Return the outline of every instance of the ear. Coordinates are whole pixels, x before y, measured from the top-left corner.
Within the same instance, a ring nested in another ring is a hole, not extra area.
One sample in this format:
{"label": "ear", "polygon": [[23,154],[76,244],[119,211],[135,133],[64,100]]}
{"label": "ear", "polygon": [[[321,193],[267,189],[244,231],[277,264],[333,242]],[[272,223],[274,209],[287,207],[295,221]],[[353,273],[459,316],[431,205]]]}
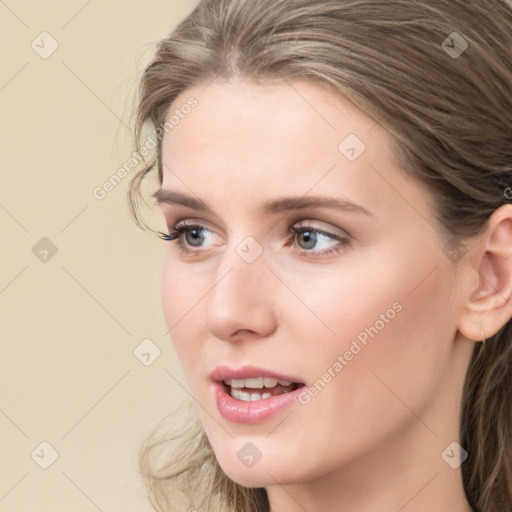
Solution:
{"label": "ear", "polygon": [[497,209],[490,218],[485,232],[479,236],[480,241],[475,250],[473,265],[473,281],[464,305],[463,311],[458,326],[459,332],[466,338],[476,341],[483,341],[483,336],[490,338],[504,326],[512,316],[512,204],[506,204]]}

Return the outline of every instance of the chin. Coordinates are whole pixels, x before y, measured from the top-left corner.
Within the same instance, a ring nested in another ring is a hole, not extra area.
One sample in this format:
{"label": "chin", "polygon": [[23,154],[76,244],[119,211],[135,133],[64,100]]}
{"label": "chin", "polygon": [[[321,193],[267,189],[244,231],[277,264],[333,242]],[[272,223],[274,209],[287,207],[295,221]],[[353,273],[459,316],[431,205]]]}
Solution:
{"label": "chin", "polygon": [[[247,458],[244,462],[245,452],[250,453],[250,448],[240,454],[241,450],[234,450],[227,453],[225,444],[221,454],[215,451],[215,455],[220,466],[229,479],[242,486],[252,488],[266,487],[278,484],[292,484],[303,480],[306,475],[296,473],[299,464],[292,462],[283,463],[283,457],[275,452],[272,455],[262,456],[259,460]],[[241,443],[245,446],[250,446],[250,440],[245,444]],[[305,469],[301,467],[302,473]]]}
{"label": "chin", "polygon": [[241,486],[249,488],[258,488],[267,487],[271,485],[275,485],[276,481],[270,478],[268,474],[261,474],[261,472],[257,472],[255,473],[253,469],[245,470],[232,471],[226,474],[230,480]]}

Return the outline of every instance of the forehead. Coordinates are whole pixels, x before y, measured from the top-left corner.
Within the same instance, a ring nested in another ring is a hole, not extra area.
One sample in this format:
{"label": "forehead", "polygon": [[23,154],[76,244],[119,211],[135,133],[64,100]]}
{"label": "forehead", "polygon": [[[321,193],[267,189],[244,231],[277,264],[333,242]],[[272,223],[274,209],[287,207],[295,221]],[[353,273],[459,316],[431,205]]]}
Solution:
{"label": "forehead", "polygon": [[[202,139],[205,145],[212,141],[223,144],[226,140],[237,141],[229,147],[231,156],[237,153],[257,155],[262,159],[271,152],[284,154],[291,159],[320,151],[326,151],[326,156],[339,157],[338,146],[344,135],[351,133],[366,141],[378,139],[379,144],[391,142],[391,138],[374,120],[344,98],[330,90],[313,83],[303,81],[297,82],[282,81],[263,84],[243,82],[229,82],[218,79],[205,87],[195,87],[183,92],[173,103],[167,112],[167,119],[193,96],[197,101],[197,106],[176,125],[171,132],[164,136],[164,149],[176,154],[188,140],[195,144]],[[300,145],[306,141],[316,143],[314,147]]]}
{"label": "forehead", "polygon": [[424,191],[397,169],[392,154],[393,137],[371,117],[340,95],[316,84],[304,81],[292,82],[283,81],[265,84],[217,80],[209,85],[191,88],[182,93],[168,109],[167,118],[177,114],[181,106],[194,97],[198,104],[187,114],[182,114],[173,129],[164,135],[162,153],[164,168],[163,188],[170,188],[197,195],[203,200],[222,201],[229,199],[232,204],[244,209],[257,199],[261,201],[286,193],[297,195],[339,192],[353,201],[395,210],[404,195],[417,204],[425,203]]}

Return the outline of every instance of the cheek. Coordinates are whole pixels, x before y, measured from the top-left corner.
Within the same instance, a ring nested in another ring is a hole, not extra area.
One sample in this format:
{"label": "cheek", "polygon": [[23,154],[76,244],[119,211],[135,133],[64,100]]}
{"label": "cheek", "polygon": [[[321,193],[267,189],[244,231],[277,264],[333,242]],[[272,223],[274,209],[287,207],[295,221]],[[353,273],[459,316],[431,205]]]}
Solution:
{"label": "cheek", "polygon": [[404,316],[404,305],[410,300],[406,295],[411,289],[409,282],[404,282],[403,273],[397,268],[382,262],[379,267],[366,266],[359,268],[354,266],[332,269],[323,269],[310,274],[307,280],[289,276],[287,282],[291,282],[295,297],[285,291],[279,296],[280,304],[286,305],[285,321],[287,329],[294,325],[297,340],[303,340],[303,348],[311,347],[322,348],[313,354],[315,360],[320,366],[315,370],[319,371],[340,354],[350,349],[352,341],[357,340],[361,347],[369,346],[371,339],[382,338],[385,333]]}
{"label": "cheek", "polygon": [[[328,333],[319,340],[304,323],[297,326],[297,336],[302,331],[302,352],[307,355],[307,363],[303,368],[313,384],[310,388],[311,412],[315,410],[314,416],[331,417],[327,430],[343,424],[353,437],[354,443],[375,437],[373,426],[387,418],[389,428],[395,428],[410,417],[410,408],[419,414],[435,396],[450,362],[451,343],[454,335],[454,311],[450,310],[450,282],[446,271],[431,263],[433,259],[409,265],[407,273],[402,270],[407,267],[398,262],[381,265],[382,272],[372,271],[371,267],[364,273],[342,274],[337,283],[324,280],[318,290],[307,294],[305,286],[297,290],[327,327],[321,331]],[[307,346],[314,346],[320,350],[309,351]]]}
{"label": "cheek", "polygon": [[453,323],[455,312],[450,309],[450,276],[445,261],[430,248],[419,245],[416,249],[408,248],[408,254],[399,254],[395,251],[375,250],[369,255],[348,260],[346,265],[331,268],[313,269],[299,276],[298,272],[285,276],[285,281],[291,284],[294,295],[285,290],[278,297],[279,307],[283,306],[288,313],[284,318],[286,329],[295,324],[298,340],[304,339],[306,345],[329,347],[333,350],[317,350],[317,360],[321,362],[323,354],[332,355],[350,347],[351,342],[356,339],[364,346],[374,339],[386,340],[386,344],[380,342],[381,349],[393,351],[386,356],[396,358],[396,365],[400,362],[402,353],[428,350],[425,340],[434,338],[440,330],[444,332]]}
{"label": "cheek", "polygon": [[205,337],[200,333],[204,332],[204,328],[201,304],[208,292],[207,279],[198,279],[191,271],[192,267],[181,266],[171,261],[171,257],[167,256],[164,265],[162,280],[162,302],[164,315],[171,339],[182,364],[187,375],[201,352],[198,343]]}
{"label": "cheek", "polygon": [[421,406],[439,384],[443,372],[449,363],[451,342],[454,334],[455,312],[450,309],[450,281],[447,270],[434,254],[425,251],[422,257],[399,259],[395,253],[392,258],[381,258],[373,265],[351,266],[350,271],[342,269],[330,273],[317,271],[306,280],[294,279],[293,289],[300,302],[288,294],[279,295],[282,304],[293,302],[296,312],[289,304],[284,320],[287,329],[293,328],[292,338],[298,341],[293,350],[302,352],[298,358],[302,374],[309,376],[309,382],[318,383],[312,394],[318,393],[317,405],[331,401],[359,407],[366,402],[376,419],[391,402],[401,405],[395,394],[409,403]]}

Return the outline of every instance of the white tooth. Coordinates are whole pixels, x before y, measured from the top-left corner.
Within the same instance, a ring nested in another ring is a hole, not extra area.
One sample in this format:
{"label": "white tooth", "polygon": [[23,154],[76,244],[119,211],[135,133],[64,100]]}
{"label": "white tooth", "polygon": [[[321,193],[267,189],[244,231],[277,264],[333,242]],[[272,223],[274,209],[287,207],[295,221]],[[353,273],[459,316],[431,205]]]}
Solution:
{"label": "white tooth", "polygon": [[262,400],[263,399],[271,398],[272,396],[272,394],[270,393],[263,393],[261,396]]}
{"label": "white tooth", "polygon": [[281,379],[278,381],[280,385],[284,386],[288,386],[291,385],[291,382],[286,380],[281,380]]}
{"label": "white tooth", "polygon": [[245,387],[250,388],[263,388],[263,381],[264,381],[263,377],[259,377],[255,378],[248,378],[244,379],[245,385]]}
{"label": "white tooth", "polygon": [[262,396],[260,393],[250,393],[251,401],[256,401],[261,400]]}
{"label": "white tooth", "polygon": [[241,391],[240,390],[238,399],[242,401],[250,402],[251,401],[251,397],[250,393]]}
{"label": "white tooth", "polygon": [[278,385],[278,380],[277,378],[265,377],[264,380],[264,386],[267,388],[272,388]]}
{"label": "white tooth", "polygon": [[226,385],[231,385],[232,383],[232,379],[230,378],[227,379],[225,379],[224,382]]}
{"label": "white tooth", "polygon": [[240,398],[241,391],[239,389],[235,388],[231,388],[231,393],[230,393],[232,397],[236,399],[240,399],[239,396]]}
{"label": "white tooth", "polygon": [[231,391],[231,396],[236,399],[239,400],[248,402],[251,401],[251,396],[249,393],[241,391],[240,389],[232,388]]}
{"label": "white tooth", "polygon": [[243,388],[245,380],[243,379],[234,379],[234,377],[231,381],[231,386],[237,388]]}

